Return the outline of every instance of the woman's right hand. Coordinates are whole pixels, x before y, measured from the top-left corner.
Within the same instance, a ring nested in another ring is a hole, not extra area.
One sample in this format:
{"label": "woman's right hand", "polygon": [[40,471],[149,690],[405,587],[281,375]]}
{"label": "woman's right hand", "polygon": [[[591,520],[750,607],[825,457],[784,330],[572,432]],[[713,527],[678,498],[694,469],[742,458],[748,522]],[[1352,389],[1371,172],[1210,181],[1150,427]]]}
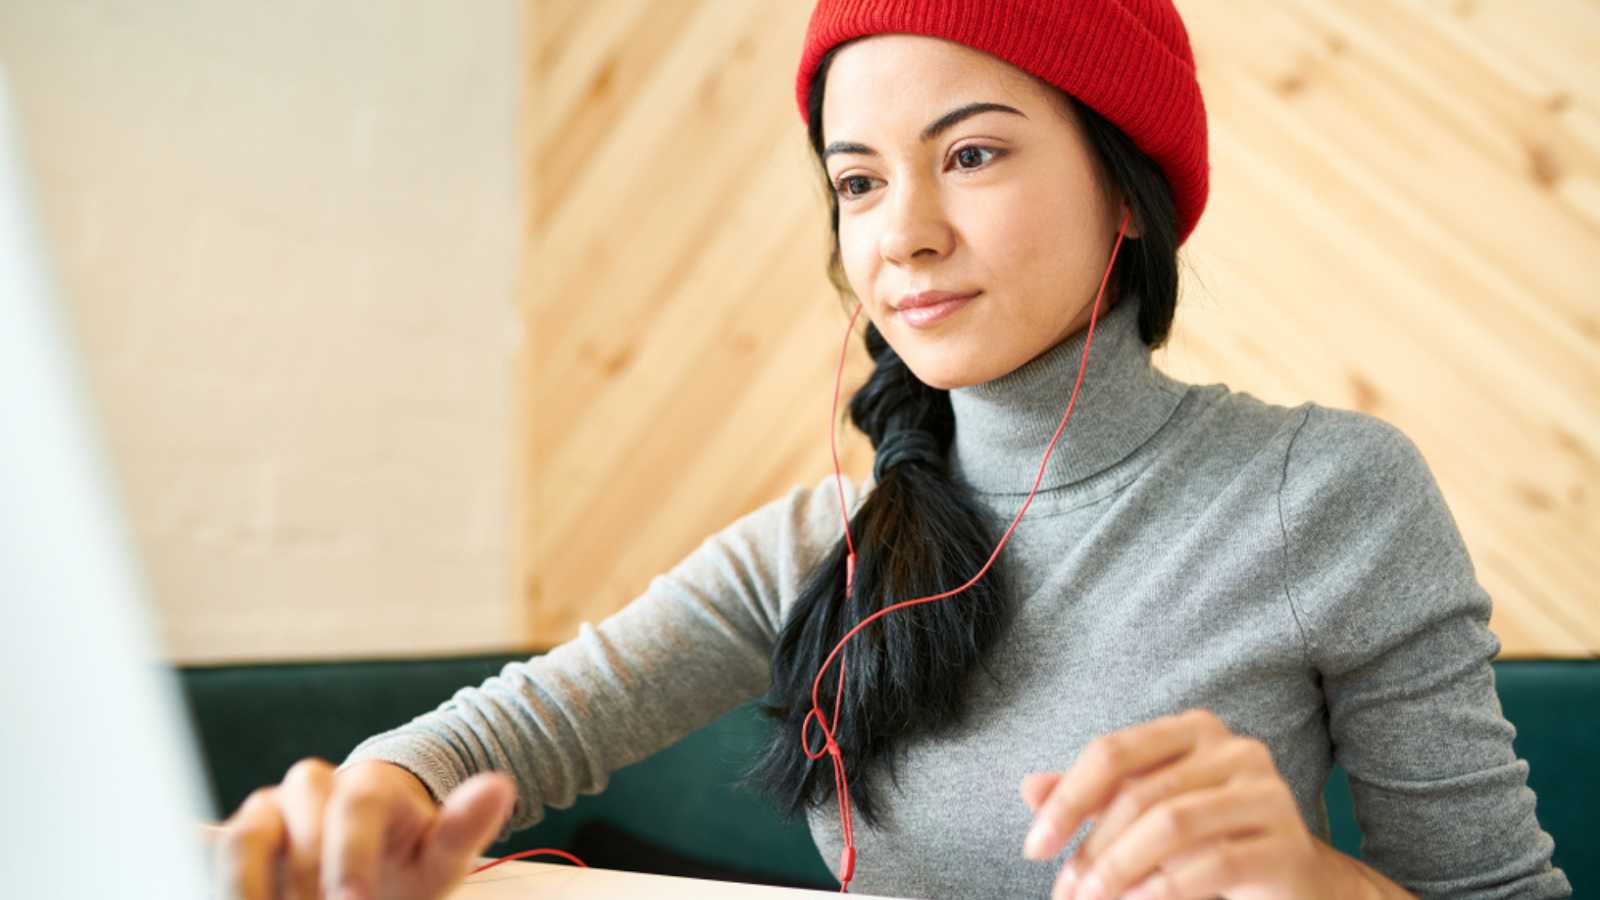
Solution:
{"label": "woman's right hand", "polygon": [[494,840],[510,814],[517,795],[512,779],[503,773],[486,771],[467,779],[438,805],[420,780],[401,766],[379,761],[361,762],[338,774],[329,762],[311,757],[293,764],[282,783],[254,791],[216,833],[214,855],[220,896],[242,900],[421,900],[441,897],[466,875],[472,863]]}

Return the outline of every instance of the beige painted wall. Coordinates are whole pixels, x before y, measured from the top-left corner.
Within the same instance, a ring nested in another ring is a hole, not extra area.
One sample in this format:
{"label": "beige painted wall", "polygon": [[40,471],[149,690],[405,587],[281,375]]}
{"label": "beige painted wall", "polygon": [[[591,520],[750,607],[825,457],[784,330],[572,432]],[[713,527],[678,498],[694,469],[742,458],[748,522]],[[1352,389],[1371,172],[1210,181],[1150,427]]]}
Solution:
{"label": "beige painted wall", "polygon": [[439,2],[0,2],[0,60],[11,72],[55,264],[68,295],[149,580],[165,613],[170,651],[181,662],[447,652],[502,646],[518,628],[513,583],[513,422],[519,325],[514,291],[523,200],[517,174],[520,6],[509,0],[474,3],[470,15]]}

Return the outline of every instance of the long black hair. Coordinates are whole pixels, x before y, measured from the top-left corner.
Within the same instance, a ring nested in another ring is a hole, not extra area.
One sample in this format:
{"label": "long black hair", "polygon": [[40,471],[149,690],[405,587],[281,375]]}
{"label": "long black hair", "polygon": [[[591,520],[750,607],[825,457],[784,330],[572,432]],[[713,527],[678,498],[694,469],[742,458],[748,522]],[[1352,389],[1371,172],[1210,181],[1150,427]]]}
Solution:
{"label": "long black hair", "polygon": [[[843,536],[808,577],[774,645],[770,686],[760,708],[775,726],[764,752],[743,780],[774,799],[788,817],[834,799],[833,763],[824,755],[813,762],[799,744],[802,725],[812,708],[811,689],[819,668],[842,636],[864,618],[892,603],[947,591],[969,580],[986,563],[1006,525],[949,476],[947,466],[912,458],[888,467],[850,522],[858,555],[852,596],[844,598],[847,549]],[[966,717],[965,683],[975,664],[981,664],[1014,613],[1015,603],[997,565],[963,593],[896,611],[869,624],[842,651],[845,681],[836,738],[849,780],[851,801],[870,826],[881,821],[872,775],[885,767],[897,784],[896,753],[906,738],[951,727]],[[1126,197],[1141,236],[1125,239],[1106,291],[1110,299],[1136,294],[1141,340],[1154,349],[1168,336],[1177,300],[1177,224],[1172,192],[1160,169],[1122,131],[1069,94],[1042,81],[1077,117],[1093,149],[1107,197]],[[849,418],[879,449],[890,435],[904,429],[924,432],[946,453],[956,426],[948,392],[921,383],[870,322],[863,340],[876,368],[849,402]],[[808,95],[808,136],[829,203],[832,246],[827,273],[848,309],[853,295],[842,269],[838,239],[839,205],[823,163],[822,107],[825,83],[837,46],[822,59]],[[831,726],[841,663],[836,658],[818,694]],[[814,721],[806,731],[812,753],[822,749],[824,735]]]}

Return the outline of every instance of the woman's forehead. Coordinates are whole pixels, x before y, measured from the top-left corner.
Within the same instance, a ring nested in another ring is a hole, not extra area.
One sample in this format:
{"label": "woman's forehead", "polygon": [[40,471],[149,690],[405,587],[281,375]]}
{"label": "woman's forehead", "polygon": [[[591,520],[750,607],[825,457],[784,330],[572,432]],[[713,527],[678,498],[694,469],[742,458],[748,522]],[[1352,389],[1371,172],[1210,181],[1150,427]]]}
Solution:
{"label": "woman's forehead", "polygon": [[[977,79],[982,86],[1008,87],[1014,90],[1029,85],[1030,75],[1006,61],[982,51],[947,39],[920,35],[893,33],[867,36],[850,41],[836,50],[827,75],[829,92],[844,82],[857,89],[868,88],[896,92],[922,85],[947,87]],[[913,75],[918,81],[907,81]]]}
{"label": "woman's forehead", "polygon": [[854,137],[853,129],[918,128],[954,107],[973,102],[997,102],[1020,108],[1038,106],[1043,91],[1029,74],[990,54],[941,38],[904,34],[884,34],[858,39],[838,48],[827,73],[823,99],[824,130],[829,136]]}

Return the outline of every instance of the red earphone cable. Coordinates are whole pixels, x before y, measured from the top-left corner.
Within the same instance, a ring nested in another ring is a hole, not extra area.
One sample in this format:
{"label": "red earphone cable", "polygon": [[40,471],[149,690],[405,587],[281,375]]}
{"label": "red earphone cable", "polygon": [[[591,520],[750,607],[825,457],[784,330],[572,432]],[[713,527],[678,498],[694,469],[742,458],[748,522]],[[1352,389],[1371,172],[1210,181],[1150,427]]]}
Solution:
{"label": "red earphone cable", "polygon": [[[812,710],[803,720],[800,738],[803,751],[813,762],[826,754],[832,756],[844,844],[840,862],[841,893],[847,892],[853,873],[856,854],[847,779],[840,750],[834,739],[842,703],[845,670],[843,653],[845,644],[870,622],[900,608],[947,598],[967,589],[986,573],[1017,526],[1038,490],[1049,458],[1074,409],[1084,375],[1101,301],[1131,215],[1129,210],[1124,216],[1093,306],[1077,378],[1063,418],[1051,438],[1028,496],[1014,519],[981,569],[961,587],[935,595],[899,602],[876,612],[861,621],[841,638],[819,669],[812,688]],[[839,360],[829,427],[830,444],[847,550],[845,588],[846,600],[853,594],[856,555],[842,483],[835,429],[843,370],[851,336],[863,307],[858,303],[848,325]],[[818,698],[822,677],[837,655],[840,663],[832,726],[825,723]],[[468,874],[476,874],[507,861],[543,854],[559,855],[582,867],[588,867],[579,858],[565,851],[547,847],[510,854],[473,869]],[[826,740],[823,750],[814,753],[810,749],[806,729],[814,716],[824,732]]]}
{"label": "red earphone cable", "polygon": [[[987,572],[1014,531],[1039,488],[1048,460],[1074,409],[1084,375],[1101,301],[1131,216],[1131,210],[1125,213],[1092,309],[1078,374],[1063,418],[1051,438],[1028,496],[1014,519],[981,569],[960,587],[935,595],[899,602],[879,610],[858,623],[842,637],[820,667],[813,684],[811,712],[803,720],[800,738],[803,750],[809,759],[816,760],[826,753],[833,757],[844,845],[840,861],[841,893],[846,892],[853,873],[856,854],[850,810],[848,784],[840,750],[834,738],[842,700],[845,670],[841,654],[846,643],[872,621],[898,609],[947,598],[967,589]],[[852,596],[856,556],[844,494],[835,438],[835,427],[845,354],[862,308],[859,301],[847,329],[836,378],[833,407],[830,413],[829,433],[847,549],[845,598]],[[840,659],[839,680],[832,727],[826,724],[818,699],[822,677],[837,655]],[[813,754],[810,749],[806,730],[814,716],[826,738],[823,750]]]}
{"label": "red earphone cable", "polygon": [[508,861],[543,854],[551,854],[563,857],[582,867],[589,867],[574,855],[565,851],[549,848],[539,848],[515,853],[497,859],[472,869],[468,874],[473,875]]}

